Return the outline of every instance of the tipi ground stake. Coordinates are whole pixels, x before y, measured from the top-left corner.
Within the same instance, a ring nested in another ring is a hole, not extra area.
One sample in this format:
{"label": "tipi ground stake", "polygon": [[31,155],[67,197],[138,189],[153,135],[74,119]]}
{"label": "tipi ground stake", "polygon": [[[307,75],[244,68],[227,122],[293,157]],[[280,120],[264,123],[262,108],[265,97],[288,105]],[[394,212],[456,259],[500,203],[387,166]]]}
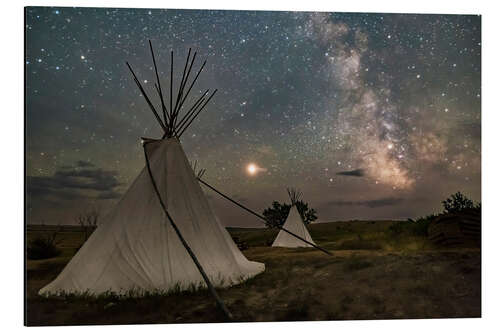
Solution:
{"label": "tipi ground stake", "polygon": [[199,177],[197,177],[198,181],[200,182],[212,190],[233,203],[264,221],[266,225],[270,225],[279,229],[295,237],[317,249],[331,256],[332,256],[332,253],[324,249],[313,243],[312,243],[280,226],[270,223],[266,218],[250,209],[237,202],[226,195],[222,193],[204,181]]}
{"label": "tipi ground stake", "polygon": [[216,291],[198,260],[193,252],[183,237],[180,231],[177,227],[169,213],[162,199],[156,183],[153,176],[150,165],[149,160],[146,150],[147,141],[143,145],[143,146],[148,173],[152,183],[154,189],[158,199],[171,225],[175,231],[181,242],[192,259],[194,263],[198,269],[209,289],[217,304],[220,309],[224,314],[228,320],[232,320],[234,318],[225,305],[222,300],[218,295]]}

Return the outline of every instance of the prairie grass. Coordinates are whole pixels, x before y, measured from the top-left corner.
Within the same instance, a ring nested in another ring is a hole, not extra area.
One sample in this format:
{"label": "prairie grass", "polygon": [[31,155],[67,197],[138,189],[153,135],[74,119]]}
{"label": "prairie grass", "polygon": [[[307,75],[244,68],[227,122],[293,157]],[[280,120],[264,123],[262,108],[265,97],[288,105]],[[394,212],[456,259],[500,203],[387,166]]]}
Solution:
{"label": "prairie grass", "polygon": [[[481,313],[481,254],[479,249],[435,249],[428,243],[426,237],[404,232],[395,236],[387,230],[396,221],[350,221],[334,223],[313,224],[308,227],[315,243],[332,251],[333,257],[311,248],[290,249],[269,247],[265,245],[276,236],[277,230],[230,228],[230,233],[248,244],[249,248],[242,253],[250,260],[265,263],[266,269],[263,273],[248,279],[237,277],[225,284],[235,284],[227,288],[217,288],[219,294],[237,321],[329,320],[350,319],[479,317]],[[84,240],[76,229],[66,228],[61,233],[61,254],[55,258],[27,261],[27,325],[178,323],[203,322],[220,322],[225,320],[218,310],[209,292],[203,285],[192,285],[186,288],[176,285],[168,290],[143,291],[135,290],[119,293],[110,291],[97,295],[86,293],[65,293],[46,298],[38,295],[38,291],[57,276]],[[28,232],[27,241],[45,231],[36,228]]]}

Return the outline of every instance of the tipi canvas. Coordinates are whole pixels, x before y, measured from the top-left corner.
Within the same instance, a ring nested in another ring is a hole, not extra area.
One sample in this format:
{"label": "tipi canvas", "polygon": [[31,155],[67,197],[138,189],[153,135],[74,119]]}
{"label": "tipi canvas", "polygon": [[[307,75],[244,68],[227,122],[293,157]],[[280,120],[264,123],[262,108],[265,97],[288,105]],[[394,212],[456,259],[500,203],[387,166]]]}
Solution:
{"label": "tipi canvas", "polygon": [[[39,294],[82,293],[99,294],[105,292],[121,294],[141,294],[145,292],[160,292],[208,286],[215,295],[214,287],[223,287],[238,283],[265,270],[264,264],[247,260],[237,247],[227,231],[217,220],[202,190],[183,150],[179,138],[185,130],[201,111],[215,93],[205,100],[208,89],[181,119],[179,115],[182,105],[203,67],[199,71],[188,89],[187,82],[196,53],[187,72],[186,68],[190,57],[190,51],[174,105],[170,100],[171,110],[166,110],[159,79],[157,83],[157,91],[162,101],[163,121],[155,109],[129,64],[135,81],[165,133],[163,138],[157,140],[145,139],[144,146],[146,165],[116,206],[103,218],[102,222],[55,280],[40,290]],[[156,73],[157,71],[153,51],[150,44]]]}
{"label": "tipi canvas", "polygon": [[[314,244],[315,244],[310,235],[295,205],[291,207],[291,208],[283,228],[297,235]],[[312,247],[312,246],[297,238],[281,230],[278,234],[272,245],[274,247]]]}
{"label": "tipi canvas", "polygon": [[[202,277],[172,228],[168,223],[154,190],[145,167],[121,200],[54,281],[42,289],[39,293],[80,292],[100,293],[110,291],[120,294],[133,290],[142,291],[168,290],[174,288],[186,289],[192,286],[204,285]],[[264,270],[264,264],[248,261],[239,250],[224,227],[217,221],[187,159],[179,141],[175,137],[148,144],[148,153],[153,174],[168,210],[186,240],[202,265],[214,286],[227,286],[260,273]]]}
{"label": "tipi canvas", "polygon": [[[315,244],[310,235],[296,206],[296,202],[300,193],[293,190],[289,190],[289,194],[292,202],[292,205],[290,209],[286,220],[283,226],[283,228],[301,237],[310,243]],[[272,247],[312,247],[312,245],[306,243],[298,238],[291,235],[283,230],[280,230],[277,236],[272,245]]]}

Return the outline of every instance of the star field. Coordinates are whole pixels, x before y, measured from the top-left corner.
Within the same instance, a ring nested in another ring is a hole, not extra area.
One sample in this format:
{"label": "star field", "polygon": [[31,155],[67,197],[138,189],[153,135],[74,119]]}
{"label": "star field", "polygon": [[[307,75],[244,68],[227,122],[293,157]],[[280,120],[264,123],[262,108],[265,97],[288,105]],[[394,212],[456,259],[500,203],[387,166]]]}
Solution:
{"label": "star field", "polygon": [[[207,64],[192,93],[191,103],[206,89],[218,89],[218,94],[180,139],[189,158],[208,170],[203,179],[260,212],[274,200],[286,201],[286,186],[300,187],[306,200],[317,210],[320,221],[362,218],[403,218],[424,215],[440,210],[440,201],[456,191],[461,191],[475,200],[481,200],[481,17],[469,15],[425,15],[283,12],[173,10],[29,7],[26,12],[26,119],[28,223],[68,223],[87,205],[98,205],[104,212],[121,196],[144,166],[140,136],[161,137],[161,131],[126,67],[125,60],[130,63],[156,105],[160,103],[154,91],[155,76],[147,42],[152,40],[164,88],[169,86],[170,50],[174,50],[175,80],[179,83],[188,47],[198,52],[198,67],[205,58]],[[260,225],[252,217],[207,192],[215,211],[225,225]],[[255,163],[263,170],[251,178],[245,170],[250,163]]]}

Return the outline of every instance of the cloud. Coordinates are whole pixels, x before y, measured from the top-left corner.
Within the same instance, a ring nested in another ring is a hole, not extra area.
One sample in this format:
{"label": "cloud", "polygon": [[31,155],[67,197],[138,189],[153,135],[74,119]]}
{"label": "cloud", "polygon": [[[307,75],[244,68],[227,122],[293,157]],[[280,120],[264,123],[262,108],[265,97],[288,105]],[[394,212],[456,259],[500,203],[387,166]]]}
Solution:
{"label": "cloud", "polygon": [[343,171],[335,173],[338,175],[347,176],[359,177],[363,177],[364,175],[364,170],[362,169],[354,169],[356,170]]}
{"label": "cloud", "polygon": [[113,170],[104,170],[100,168],[96,168],[93,163],[82,161],[77,161],[74,166],[61,166],[52,176],[27,176],[27,193],[33,198],[40,198],[50,200],[68,200],[80,198],[109,199],[120,197],[120,193],[115,189],[121,185],[117,178],[118,172]]}
{"label": "cloud", "polygon": [[389,197],[385,198],[371,200],[351,201],[331,201],[326,203],[325,206],[333,205],[334,206],[363,206],[371,208],[377,208],[387,206],[394,206],[400,204],[404,200],[401,198],[396,198]]}
{"label": "cloud", "polygon": [[49,180],[50,184],[55,186],[55,187],[83,189],[92,189],[98,191],[106,191],[112,189],[120,184],[116,178],[118,171],[108,171],[100,169],[94,169],[90,170],[86,169],[84,170],[70,170],[72,171],[59,170],[51,177],[44,177]]}

